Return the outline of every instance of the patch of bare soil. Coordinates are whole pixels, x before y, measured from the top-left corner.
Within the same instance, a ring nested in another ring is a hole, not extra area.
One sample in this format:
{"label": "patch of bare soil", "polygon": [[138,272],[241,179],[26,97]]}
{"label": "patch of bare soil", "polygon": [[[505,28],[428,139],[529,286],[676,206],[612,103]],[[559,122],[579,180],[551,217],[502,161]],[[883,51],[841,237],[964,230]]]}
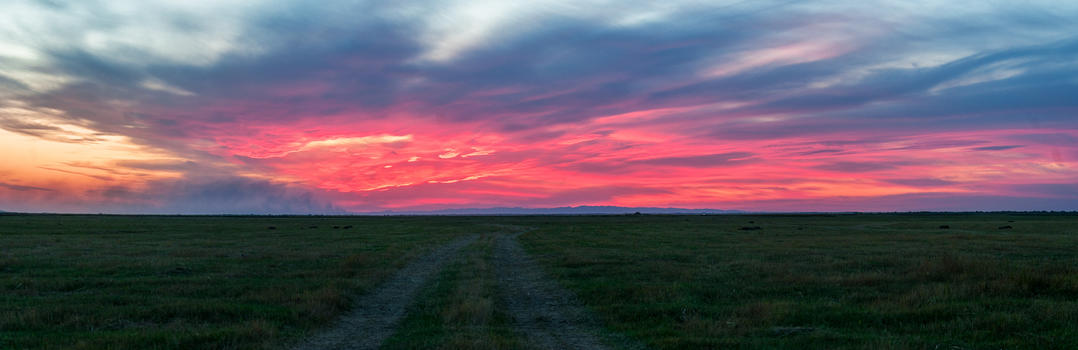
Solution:
{"label": "patch of bare soil", "polygon": [[545,276],[539,267],[520,246],[517,240],[518,233],[499,236],[494,255],[497,280],[508,312],[514,319],[518,330],[527,337],[529,346],[538,349],[608,349],[598,338],[598,325],[581,306],[575,296]]}
{"label": "patch of bare soil", "polygon": [[402,269],[386,282],[368,294],[359,298],[355,303],[355,308],[339,320],[329,329],[299,344],[293,349],[300,350],[329,349],[377,349],[394,331],[398,323],[404,315],[408,306],[412,304],[418,291],[450,261],[463,248],[475,240],[476,236],[457,239],[419,258]]}

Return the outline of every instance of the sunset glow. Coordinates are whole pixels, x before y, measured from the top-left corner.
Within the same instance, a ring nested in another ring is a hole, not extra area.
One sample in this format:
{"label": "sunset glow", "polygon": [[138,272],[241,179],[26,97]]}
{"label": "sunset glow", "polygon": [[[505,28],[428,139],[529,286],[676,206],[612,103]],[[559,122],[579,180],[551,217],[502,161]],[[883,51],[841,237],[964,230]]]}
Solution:
{"label": "sunset glow", "polygon": [[0,210],[107,213],[328,213],[463,208],[601,205],[783,211],[1078,210],[1078,12],[1078,3],[1059,1],[970,4],[943,2],[722,2],[491,1],[351,2],[169,1],[45,2],[16,0],[0,4],[0,202]]}

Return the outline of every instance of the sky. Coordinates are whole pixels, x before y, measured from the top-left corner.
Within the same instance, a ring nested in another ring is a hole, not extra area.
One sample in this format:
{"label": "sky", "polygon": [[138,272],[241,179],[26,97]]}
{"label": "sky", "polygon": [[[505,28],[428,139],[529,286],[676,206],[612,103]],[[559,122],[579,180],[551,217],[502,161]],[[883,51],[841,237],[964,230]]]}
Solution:
{"label": "sky", "polygon": [[5,0],[0,7],[0,210],[21,212],[235,214],[342,213],[500,207],[551,207],[593,205],[729,209],[764,211],[1078,210],[1078,1],[643,1],[621,0],[279,1]]}

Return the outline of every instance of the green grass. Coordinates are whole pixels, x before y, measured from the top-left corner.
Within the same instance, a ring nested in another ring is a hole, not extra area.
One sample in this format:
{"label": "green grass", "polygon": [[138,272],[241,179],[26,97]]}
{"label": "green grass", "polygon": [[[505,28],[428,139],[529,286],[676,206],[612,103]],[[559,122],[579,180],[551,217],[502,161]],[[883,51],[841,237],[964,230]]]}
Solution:
{"label": "green grass", "polygon": [[[1078,215],[937,214],[900,215],[784,216],[656,216],[567,219],[559,225],[538,225],[538,230],[521,236],[525,245],[560,282],[576,292],[612,330],[624,333],[658,349],[712,348],[993,349],[1078,349],[1078,229]],[[757,225],[761,230],[740,230]],[[999,230],[1006,224],[1014,229]]]}
{"label": "green grass", "polygon": [[416,304],[409,309],[408,315],[401,323],[397,331],[382,348],[387,350],[406,349],[519,349],[523,346],[520,337],[513,329],[511,319],[501,309],[491,260],[494,241],[493,236],[485,235],[466,250],[460,260],[446,268],[431,285],[422,292]]}
{"label": "green grass", "polygon": [[574,292],[603,323],[608,334],[620,334],[656,349],[768,348],[823,349],[1078,349],[1078,230],[1078,214],[958,214],[484,217],[224,217],[0,215],[0,348],[124,349],[129,348],[186,349],[193,348],[280,349],[323,326],[349,308],[351,298],[369,290],[419,254],[461,235],[484,235],[423,290],[386,348],[509,349],[527,345],[498,305],[498,287],[491,263],[492,235],[508,230],[530,230],[519,239],[554,279]]}
{"label": "green grass", "polygon": [[459,218],[215,217],[44,216],[32,215],[1,215],[0,220],[0,348],[147,348],[170,349],[213,348],[276,348],[325,324],[350,306],[349,298],[370,288],[424,249],[478,229],[479,221]]}

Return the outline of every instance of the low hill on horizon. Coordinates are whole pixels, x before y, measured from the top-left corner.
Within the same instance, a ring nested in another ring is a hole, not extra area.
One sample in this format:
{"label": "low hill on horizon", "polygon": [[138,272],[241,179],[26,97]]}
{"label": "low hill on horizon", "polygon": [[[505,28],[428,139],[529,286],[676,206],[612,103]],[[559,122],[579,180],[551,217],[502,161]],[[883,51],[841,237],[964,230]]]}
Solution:
{"label": "low hill on horizon", "polygon": [[652,207],[630,207],[608,206],[580,206],[570,207],[541,208],[507,207],[474,208],[447,209],[423,211],[389,211],[356,213],[362,215],[497,215],[576,215],[605,214],[609,215],[638,213],[645,214],[729,214],[744,213],[744,211],[734,210],[708,209],[666,208]]}

